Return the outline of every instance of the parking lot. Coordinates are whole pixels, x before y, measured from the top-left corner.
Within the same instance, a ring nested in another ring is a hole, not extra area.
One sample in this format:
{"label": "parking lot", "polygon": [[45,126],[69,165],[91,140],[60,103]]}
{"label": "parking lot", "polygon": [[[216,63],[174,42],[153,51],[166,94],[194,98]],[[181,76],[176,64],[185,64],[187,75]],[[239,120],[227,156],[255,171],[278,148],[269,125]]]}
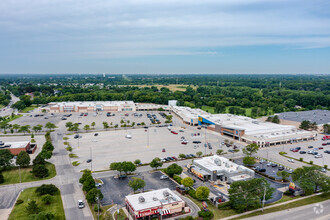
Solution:
{"label": "parking lot", "polygon": [[128,176],[127,178],[123,179],[114,178],[113,176],[106,178],[100,178],[105,184],[99,188],[101,191],[104,197],[102,201],[102,205],[109,205],[113,203],[121,205],[125,205],[125,196],[129,195],[134,192],[128,185],[128,183],[132,177],[137,177],[145,180],[146,185],[144,188],[145,191],[154,190],[165,188],[168,188],[175,191],[176,184],[172,180],[168,179],[160,180],[160,178],[163,174],[160,172],[151,172],[153,173],[144,172],[134,176]]}

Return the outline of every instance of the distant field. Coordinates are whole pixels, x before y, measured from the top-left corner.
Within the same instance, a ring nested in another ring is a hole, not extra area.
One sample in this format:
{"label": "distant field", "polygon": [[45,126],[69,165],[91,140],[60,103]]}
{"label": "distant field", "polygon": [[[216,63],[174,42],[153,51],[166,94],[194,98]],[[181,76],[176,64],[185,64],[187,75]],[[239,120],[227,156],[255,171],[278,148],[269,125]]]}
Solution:
{"label": "distant field", "polygon": [[[206,111],[212,114],[216,113],[213,111],[215,111],[215,107],[207,106],[202,106],[202,110]],[[244,108],[246,111],[246,115],[250,117],[251,117],[251,109],[253,108]],[[229,108],[233,106],[229,106],[227,107],[226,108],[226,113],[229,113]],[[242,108],[241,106],[240,108]]]}
{"label": "distant field", "polygon": [[[154,86],[158,88],[159,89],[161,89],[163,87],[167,88],[172,91],[174,92],[175,91],[184,91],[187,89],[185,88],[189,86],[190,85],[180,84],[176,84],[162,85],[157,84],[153,85],[126,85],[129,86],[134,86],[139,87],[141,88]],[[191,85],[190,86],[194,89],[195,89],[198,87]]]}

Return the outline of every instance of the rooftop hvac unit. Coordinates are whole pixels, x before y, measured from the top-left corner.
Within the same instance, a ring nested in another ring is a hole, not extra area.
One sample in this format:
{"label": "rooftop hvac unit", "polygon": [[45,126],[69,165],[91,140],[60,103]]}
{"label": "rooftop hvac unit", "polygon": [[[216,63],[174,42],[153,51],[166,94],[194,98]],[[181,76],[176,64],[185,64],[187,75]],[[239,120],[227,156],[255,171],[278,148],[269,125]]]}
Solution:
{"label": "rooftop hvac unit", "polygon": [[140,203],[141,203],[145,202],[145,198],[143,196],[139,196],[138,199]]}
{"label": "rooftop hvac unit", "polygon": [[163,191],[163,195],[166,197],[168,197],[170,195],[168,191],[164,190],[166,191]]}
{"label": "rooftop hvac unit", "polygon": [[153,197],[153,201],[158,201],[158,198],[157,197]]}

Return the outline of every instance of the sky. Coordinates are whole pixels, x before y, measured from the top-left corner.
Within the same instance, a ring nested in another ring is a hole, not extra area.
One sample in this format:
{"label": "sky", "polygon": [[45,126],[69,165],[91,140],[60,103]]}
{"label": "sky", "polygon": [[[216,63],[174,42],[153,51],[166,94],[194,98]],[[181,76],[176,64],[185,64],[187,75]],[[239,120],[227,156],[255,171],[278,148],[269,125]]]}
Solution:
{"label": "sky", "polygon": [[330,0],[175,0],[26,0],[0,0],[0,73],[76,73],[163,74],[238,74],[330,74]]}

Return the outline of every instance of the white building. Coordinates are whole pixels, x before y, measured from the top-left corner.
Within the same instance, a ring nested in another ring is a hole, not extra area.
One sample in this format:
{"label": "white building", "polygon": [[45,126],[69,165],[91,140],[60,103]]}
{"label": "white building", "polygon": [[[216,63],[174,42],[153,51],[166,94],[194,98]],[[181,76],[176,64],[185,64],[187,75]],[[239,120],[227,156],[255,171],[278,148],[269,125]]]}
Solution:
{"label": "white building", "polygon": [[215,155],[207,157],[204,157],[200,159],[194,159],[193,164],[189,169],[191,173],[192,173],[204,181],[209,181],[232,182],[242,180],[248,180],[254,178],[255,172],[252,170],[243,166],[235,164],[226,158]]}
{"label": "white building", "polygon": [[168,102],[168,106],[177,106],[177,100],[169,100]]}

